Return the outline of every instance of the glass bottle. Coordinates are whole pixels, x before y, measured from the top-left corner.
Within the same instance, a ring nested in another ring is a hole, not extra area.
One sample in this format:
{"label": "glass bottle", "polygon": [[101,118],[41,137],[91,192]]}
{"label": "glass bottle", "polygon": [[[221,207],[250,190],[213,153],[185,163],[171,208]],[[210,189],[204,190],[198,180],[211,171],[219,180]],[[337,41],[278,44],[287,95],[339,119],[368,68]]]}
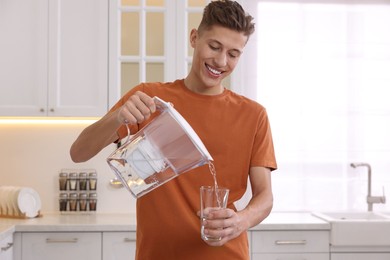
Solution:
{"label": "glass bottle", "polygon": [[96,172],[90,172],[89,175],[89,190],[96,190],[97,188],[97,176]]}
{"label": "glass bottle", "polygon": [[89,210],[92,211],[96,211],[97,201],[97,194],[95,193],[90,193],[89,196]]}
{"label": "glass bottle", "polygon": [[78,194],[76,193],[70,193],[69,196],[69,210],[72,211],[77,211],[77,206],[78,202],[77,204]]}
{"label": "glass bottle", "polygon": [[59,190],[61,191],[65,191],[67,190],[67,186],[68,174],[67,172],[60,172],[59,175]]}
{"label": "glass bottle", "polygon": [[66,193],[60,193],[59,202],[59,209],[62,213],[62,211],[67,211],[68,198],[68,194]]}
{"label": "glass bottle", "polygon": [[79,207],[80,211],[86,211],[87,209],[87,194],[85,193],[80,193],[79,196]]}
{"label": "glass bottle", "polygon": [[71,191],[77,190],[77,173],[73,172],[69,174],[69,190],[73,190]]}
{"label": "glass bottle", "polygon": [[84,191],[87,190],[87,173],[85,172],[80,172],[79,175],[79,189],[80,191]]}

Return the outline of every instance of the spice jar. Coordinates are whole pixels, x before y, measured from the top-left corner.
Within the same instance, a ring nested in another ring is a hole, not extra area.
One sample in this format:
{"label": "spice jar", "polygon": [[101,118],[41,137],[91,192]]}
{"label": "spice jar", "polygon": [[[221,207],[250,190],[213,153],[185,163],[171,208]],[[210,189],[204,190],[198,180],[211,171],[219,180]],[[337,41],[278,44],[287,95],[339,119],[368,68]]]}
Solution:
{"label": "spice jar", "polygon": [[96,211],[97,201],[97,194],[95,193],[90,193],[89,196],[89,210],[92,211]]}
{"label": "spice jar", "polygon": [[59,207],[60,211],[67,211],[68,198],[68,194],[66,193],[60,193],[59,200]]}
{"label": "spice jar", "polygon": [[68,173],[64,172],[60,172],[59,175],[59,190],[63,191],[67,190],[67,185]]}
{"label": "spice jar", "polygon": [[69,210],[72,211],[77,211],[77,204],[78,194],[76,193],[70,193],[69,196]]}
{"label": "spice jar", "polygon": [[80,193],[79,196],[79,210],[82,211],[86,211],[87,209],[87,194],[85,193]]}
{"label": "spice jar", "polygon": [[87,173],[85,172],[80,172],[79,175],[79,189],[80,191],[84,191],[87,190]]}
{"label": "spice jar", "polygon": [[97,176],[96,172],[90,172],[89,175],[89,190],[96,190],[97,188]]}
{"label": "spice jar", "polygon": [[77,173],[73,172],[69,174],[69,190],[77,190]]}

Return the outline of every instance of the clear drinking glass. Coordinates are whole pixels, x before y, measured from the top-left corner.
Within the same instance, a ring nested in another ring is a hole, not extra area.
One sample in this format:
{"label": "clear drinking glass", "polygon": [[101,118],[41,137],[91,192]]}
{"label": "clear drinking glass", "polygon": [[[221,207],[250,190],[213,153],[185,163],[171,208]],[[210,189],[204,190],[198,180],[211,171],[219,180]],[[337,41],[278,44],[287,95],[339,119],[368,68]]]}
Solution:
{"label": "clear drinking glass", "polygon": [[217,189],[213,186],[201,186],[200,189],[200,197],[201,209],[200,213],[201,221],[201,236],[203,240],[208,241],[218,241],[222,239],[221,237],[213,237],[205,234],[204,231],[205,227],[204,226],[204,220],[207,220],[208,214],[213,211],[223,208],[226,208],[229,194],[229,189],[223,188],[217,188]]}

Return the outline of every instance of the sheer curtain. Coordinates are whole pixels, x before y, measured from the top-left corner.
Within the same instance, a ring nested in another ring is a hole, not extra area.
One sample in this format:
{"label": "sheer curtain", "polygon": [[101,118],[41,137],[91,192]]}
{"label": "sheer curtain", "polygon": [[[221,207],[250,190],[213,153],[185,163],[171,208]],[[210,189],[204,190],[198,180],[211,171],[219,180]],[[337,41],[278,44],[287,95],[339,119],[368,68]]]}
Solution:
{"label": "sheer curtain", "polygon": [[[285,210],[366,209],[367,181],[366,168],[352,169],[349,163],[359,161],[370,163],[373,169],[372,195],[382,195],[382,186],[390,191],[390,13],[390,2],[382,1],[296,1],[243,1],[243,5],[251,10],[256,19],[256,34],[248,48],[251,55],[246,55],[242,72],[244,88],[241,92],[248,93],[266,107],[270,117],[279,167],[274,176],[275,210]],[[387,205],[375,205],[374,208],[389,209]]]}

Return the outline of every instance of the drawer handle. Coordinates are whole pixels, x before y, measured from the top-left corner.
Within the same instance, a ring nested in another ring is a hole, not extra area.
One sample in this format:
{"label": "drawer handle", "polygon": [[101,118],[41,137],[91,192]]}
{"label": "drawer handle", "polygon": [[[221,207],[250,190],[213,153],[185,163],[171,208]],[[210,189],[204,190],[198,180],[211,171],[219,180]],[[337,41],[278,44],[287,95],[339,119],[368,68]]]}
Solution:
{"label": "drawer handle", "polygon": [[129,238],[124,238],[124,242],[128,243],[133,242],[135,242],[137,240]]}
{"label": "drawer handle", "polygon": [[306,245],[307,241],[305,240],[276,240],[275,243],[277,245]]}
{"label": "drawer handle", "polygon": [[69,239],[57,239],[47,238],[46,241],[46,243],[77,243],[78,241],[78,239],[77,238]]}
{"label": "drawer handle", "polygon": [[4,247],[1,247],[1,251],[6,251],[10,249],[13,245],[13,243],[6,243],[8,244]]}

